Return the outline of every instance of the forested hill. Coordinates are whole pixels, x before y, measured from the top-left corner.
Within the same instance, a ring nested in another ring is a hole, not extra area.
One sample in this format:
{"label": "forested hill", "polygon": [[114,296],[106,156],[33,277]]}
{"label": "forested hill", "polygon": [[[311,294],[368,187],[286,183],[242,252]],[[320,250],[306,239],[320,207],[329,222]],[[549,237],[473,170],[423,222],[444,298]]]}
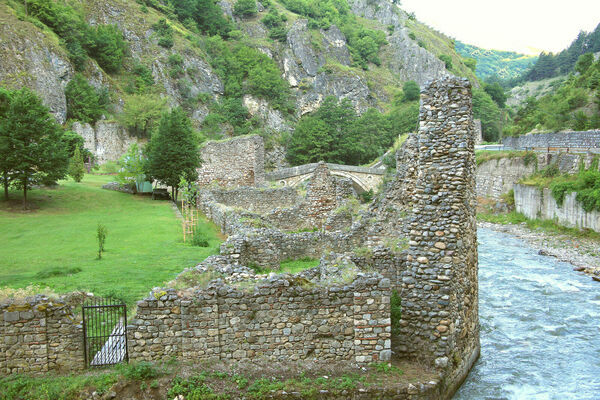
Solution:
{"label": "forested hill", "polygon": [[557,54],[543,52],[539,56],[538,60],[532,67],[523,77],[525,81],[535,81],[554,77],[560,75],[565,75],[574,71],[574,68],[579,57],[586,53],[593,53],[600,52],[600,23],[593,32],[589,33],[582,31],[572,43],[569,47]]}
{"label": "forested hill", "polygon": [[[269,161],[279,166],[291,143],[297,151],[287,161],[316,161],[325,157],[327,161],[357,164],[368,162],[384,152],[402,131],[415,130],[418,107],[414,94],[415,85],[448,74],[466,76],[478,87],[478,79],[455,50],[451,39],[422,24],[388,0],[179,0],[2,0],[0,4],[0,88],[17,89],[25,85],[36,92],[61,124],[68,130],[77,121],[92,125],[112,120],[125,127],[131,136],[148,138],[156,128],[162,112],[168,108],[181,107],[203,139],[218,139],[247,134],[261,134],[265,139]],[[320,144],[321,154],[307,154],[301,145],[313,139],[300,135],[314,132],[301,127],[319,126],[326,141]],[[355,127],[341,130],[326,122],[331,109],[348,114]],[[349,160],[344,154],[358,154]],[[350,151],[334,151],[337,146]]]}
{"label": "forested hill", "polygon": [[509,51],[491,50],[486,49],[456,41],[455,46],[458,53],[467,58],[472,58],[477,61],[476,68],[476,73],[479,78],[483,80],[491,76],[496,76],[502,79],[512,79],[517,77],[526,72],[528,68],[536,62],[538,56],[531,56]]}

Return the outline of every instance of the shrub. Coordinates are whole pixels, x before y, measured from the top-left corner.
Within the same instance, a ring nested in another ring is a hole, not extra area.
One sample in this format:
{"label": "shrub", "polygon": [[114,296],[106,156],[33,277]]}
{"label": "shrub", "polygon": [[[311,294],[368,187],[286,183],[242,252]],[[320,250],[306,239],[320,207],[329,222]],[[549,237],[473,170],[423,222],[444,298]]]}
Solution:
{"label": "shrub", "polygon": [[99,25],[93,32],[93,42],[90,47],[90,52],[97,61],[100,66],[107,72],[112,73],[118,72],[122,67],[124,58],[127,52],[127,46],[122,33],[115,25]]}
{"label": "shrub", "polygon": [[416,82],[412,80],[405,82],[403,85],[403,92],[404,98],[403,96],[404,101],[414,101],[419,100],[420,96],[420,88],[417,82]]}
{"label": "shrub", "polygon": [[164,18],[159,20],[156,24],[152,25],[152,29],[154,29],[159,36],[158,45],[165,48],[170,48],[174,45],[173,39],[174,33],[173,29]]}
{"label": "shrub", "polygon": [[400,322],[402,313],[401,303],[401,299],[398,291],[394,290],[391,295],[390,302],[390,311],[392,334],[397,336],[400,332]]}
{"label": "shrub", "polygon": [[153,364],[149,362],[142,361],[142,362],[133,363],[123,366],[121,371],[124,376],[129,379],[134,380],[146,380],[155,378],[161,375],[161,371]]}
{"label": "shrub", "polygon": [[65,93],[67,104],[67,117],[92,124],[99,120],[102,115],[106,110],[106,106],[108,102],[107,96],[102,92],[97,90],[89,84],[83,75],[77,73],[71,81],[66,85]]}
{"label": "shrub", "polygon": [[523,158],[523,161],[525,166],[529,166],[530,164],[535,163],[537,166],[537,155],[534,153],[536,152],[526,152]]}
{"label": "shrub", "polygon": [[445,67],[447,70],[451,70],[453,65],[452,64],[452,59],[449,55],[443,54],[439,56],[439,59],[445,63]]}
{"label": "shrub", "polygon": [[238,0],[235,4],[233,9],[233,13],[238,16],[245,17],[256,15],[258,11],[257,9],[256,0]]}
{"label": "shrub", "polygon": [[76,183],[81,181],[85,173],[85,167],[83,159],[79,147],[76,147],[73,157],[70,160],[68,170],[68,175],[72,177]]}

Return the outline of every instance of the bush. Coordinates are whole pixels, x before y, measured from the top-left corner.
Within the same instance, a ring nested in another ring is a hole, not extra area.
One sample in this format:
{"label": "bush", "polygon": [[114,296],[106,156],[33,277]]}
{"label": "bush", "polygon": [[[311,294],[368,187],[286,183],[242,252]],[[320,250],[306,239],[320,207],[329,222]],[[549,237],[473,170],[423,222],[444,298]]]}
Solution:
{"label": "bush", "polygon": [[439,59],[445,63],[445,67],[447,70],[451,70],[453,65],[452,64],[452,58],[448,55],[443,54],[439,56]]}
{"label": "bush", "polygon": [[72,177],[76,183],[81,181],[85,173],[85,167],[81,153],[79,147],[76,147],[73,157],[70,160],[68,170],[68,175]]}
{"label": "bush", "polygon": [[99,223],[97,227],[97,231],[96,235],[98,242],[98,259],[102,259],[102,252],[104,251],[104,247],[105,241],[107,235],[107,231],[106,227],[102,224]]}
{"label": "bush", "polygon": [[66,85],[65,93],[67,104],[67,117],[92,124],[99,120],[102,115],[106,110],[106,106],[108,102],[107,96],[104,91],[99,91],[92,87],[85,78],[81,74],[77,73],[71,81]]}
{"label": "bush", "polygon": [[133,363],[121,366],[121,373],[127,378],[133,380],[137,380],[141,381],[155,378],[161,375],[161,371],[153,364],[149,362],[142,361],[142,362]]}
{"label": "bush", "polygon": [[152,25],[152,29],[154,29],[159,36],[158,45],[165,48],[171,48],[174,44],[173,40],[174,32],[172,28],[164,18],[159,20],[156,24]]}
{"label": "bush", "polygon": [[390,300],[390,313],[391,321],[392,335],[396,335],[400,334],[400,322],[402,314],[401,299],[399,293],[395,290],[393,290]]}
{"label": "bush", "polygon": [[93,42],[90,47],[90,51],[92,55],[98,63],[106,72],[113,73],[118,72],[122,67],[124,58],[128,49],[122,33],[115,25],[98,25],[92,34],[93,38]]}
{"label": "bush", "polygon": [[233,9],[233,13],[238,16],[245,17],[256,15],[258,11],[257,9],[256,0],[238,0],[235,4]]}
{"label": "bush", "polygon": [[419,100],[420,96],[420,88],[417,82],[411,80],[404,83],[403,86],[404,101],[414,101]]}

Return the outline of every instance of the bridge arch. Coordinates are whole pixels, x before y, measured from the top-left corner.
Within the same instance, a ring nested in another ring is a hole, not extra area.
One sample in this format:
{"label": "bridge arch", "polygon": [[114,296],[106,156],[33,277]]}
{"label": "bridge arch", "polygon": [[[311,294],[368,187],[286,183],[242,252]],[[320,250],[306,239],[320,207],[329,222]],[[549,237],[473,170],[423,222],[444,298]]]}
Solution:
{"label": "bridge arch", "polygon": [[[353,183],[355,190],[359,193],[375,189],[383,181],[384,170],[375,168],[358,167],[352,166],[333,164],[326,164],[331,174],[331,175],[350,179]],[[266,174],[266,179],[270,181],[274,181],[286,186],[295,187],[312,177],[317,164],[308,164],[290,168],[280,169]]]}

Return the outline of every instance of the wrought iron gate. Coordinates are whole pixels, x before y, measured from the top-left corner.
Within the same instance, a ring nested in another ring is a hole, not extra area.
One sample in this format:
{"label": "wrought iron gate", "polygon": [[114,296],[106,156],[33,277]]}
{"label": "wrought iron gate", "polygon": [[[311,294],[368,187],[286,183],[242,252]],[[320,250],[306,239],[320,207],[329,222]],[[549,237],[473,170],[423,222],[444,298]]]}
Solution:
{"label": "wrought iron gate", "polygon": [[85,302],[82,307],[84,346],[84,354],[86,367],[97,367],[117,364],[121,362],[128,362],[126,325],[127,323],[127,313],[126,306],[123,302],[111,299],[94,298]]}

